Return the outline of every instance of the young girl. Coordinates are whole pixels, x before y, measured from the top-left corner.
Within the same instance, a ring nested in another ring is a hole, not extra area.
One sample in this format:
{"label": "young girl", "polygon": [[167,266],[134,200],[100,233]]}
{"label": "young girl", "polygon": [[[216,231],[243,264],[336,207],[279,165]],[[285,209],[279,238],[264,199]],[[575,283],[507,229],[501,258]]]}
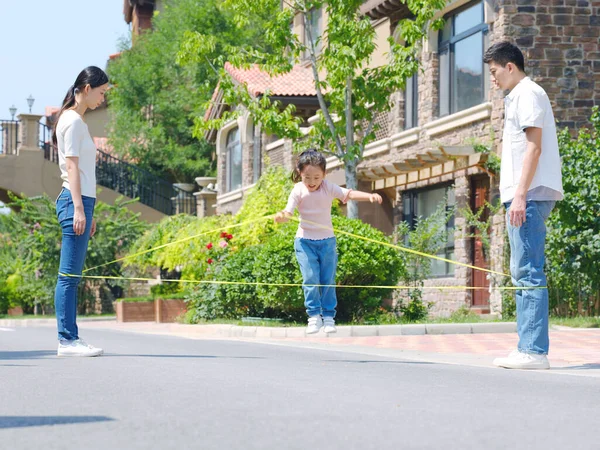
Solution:
{"label": "young girl", "polygon": [[300,222],[294,245],[297,258],[303,278],[306,310],[309,318],[306,334],[315,334],[323,327],[325,333],[336,333],[334,317],[336,313],[337,300],[335,287],[321,287],[309,285],[335,285],[335,278],[337,263],[336,241],[332,227],[331,211],[333,199],[337,198],[345,203],[349,200],[368,201],[382,203],[380,194],[349,190],[325,180],[326,170],[326,161],[324,156],[315,150],[308,150],[300,154],[292,178],[296,183],[290,195],[286,208],[275,216],[275,222],[287,222],[297,207],[300,214]]}
{"label": "young girl", "polygon": [[79,338],[76,321],[77,303],[77,290],[80,278],[60,274],[81,275],[90,237],[94,235],[96,230],[96,223],[93,217],[96,194],[96,149],[83,117],[87,109],[96,109],[104,100],[104,95],[108,88],[108,77],[101,69],[91,66],[83,70],[69,89],[64,99],[53,133],[53,144],[58,146],[59,162],[63,187],[56,201],[57,216],[62,229],[62,241],[59,274],[55,294],[55,306],[58,330],[58,356],[100,356],[104,350],[89,345]]}

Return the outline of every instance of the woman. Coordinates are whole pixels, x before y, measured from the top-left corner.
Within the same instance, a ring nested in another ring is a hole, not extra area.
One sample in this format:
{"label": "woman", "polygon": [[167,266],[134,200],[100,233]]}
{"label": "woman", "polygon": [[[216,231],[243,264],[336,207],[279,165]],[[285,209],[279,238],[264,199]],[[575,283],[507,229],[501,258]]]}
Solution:
{"label": "woman", "polygon": [[57,119],[53,135],[53,143],[58,147],[59,163],[63,187],[56,201],[57,216],[62,229],[62,242],[59,272],[55,295],[55,307],[57,319],[59,346],[57,356],[98,356],[103,354],[103,350],[89,345],[79,338],[76,321],[77,305],[77,291],[84,264],[89,238],[95,234],[97,224],[93,218],[96,194],[96,149],[83,118],[86,111],[98,107],[104,100],[104,96],[109,87],[107,74],[99,68],[91,66],[84,69],[67,92]]}

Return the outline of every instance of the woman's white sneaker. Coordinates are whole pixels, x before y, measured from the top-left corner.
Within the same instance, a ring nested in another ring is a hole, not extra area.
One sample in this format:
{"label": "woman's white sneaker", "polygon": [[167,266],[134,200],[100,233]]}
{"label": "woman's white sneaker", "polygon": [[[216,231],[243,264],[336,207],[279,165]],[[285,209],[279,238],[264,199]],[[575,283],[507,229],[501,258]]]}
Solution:
{"label": "woman's white sneaker", "polygon": [[88,344],[81,339],[79,339],[72,341],[63,341],[58,344],[57,356],[62,357],[94,357],[99,356],[103,354],[103,349],[94,347]]}
{"label": "woman's white sneaker", "polygon": [[316,316],[309,317],[308,321],[308,325],[306,330],[306,334],[315,334],[319,332],[323,325],[323,321],[322,317],[320,315]]}
{"label": "woman's white sneaker", "polygon": [[525,353],[518,351],[513,351],[507,358],[496,358],[493,362],[494,366],[512,369],[549,369],[550,366],[546,355],[529,353]]}
{"label": "woman's white sneaker", "polygon": [[335,321],[333,317],[326,317],[323,319],[324,327],[323,325],[323,330],[326,334],[335,333],[336,333],[337,330],[335,325]]}

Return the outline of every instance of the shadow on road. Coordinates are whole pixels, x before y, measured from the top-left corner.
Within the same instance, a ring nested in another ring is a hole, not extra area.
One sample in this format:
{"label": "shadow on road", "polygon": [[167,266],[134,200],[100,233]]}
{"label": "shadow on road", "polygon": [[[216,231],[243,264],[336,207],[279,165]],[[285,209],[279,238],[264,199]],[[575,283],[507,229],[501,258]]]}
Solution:
{"label": "shadow on road", "polygon": [[21,360],[34,359],[45,358],[51,356],[56,356],[56,350],[52,351],[46,350],[36,350],[32,351],[0,351],[0,361],[5,360]]}
{"label": "shadow on road", "polygon": [[105,416],[0,416],[0,429],[15,428],[41,426],[56,425],[75,424],[111,421],[116,420]]}
{"label": "shadow on road", "polygon": [[101,358],[114,357],[137,357],[160,358],[205,358],[234,359],[267,359],[263,357],[241,356],[226,356],[204,355],[183,355],[173,354],[169,355],[163,354],[117,354],[105,353]]}
{"label": "shadow on road", "polygon": [[401,360],[325,360],[325,362],[346,363],[370,364],[372,363],[381,364],[416,364],[420,365],[422,364],[426,365],[437,364],[430,362],[423,361]]}

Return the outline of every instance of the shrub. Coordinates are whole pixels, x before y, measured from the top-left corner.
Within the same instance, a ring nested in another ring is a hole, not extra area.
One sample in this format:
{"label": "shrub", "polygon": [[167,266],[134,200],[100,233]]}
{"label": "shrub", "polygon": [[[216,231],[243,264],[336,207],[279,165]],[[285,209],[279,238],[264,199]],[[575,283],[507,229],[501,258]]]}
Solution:
{"label": "shrub", "polygon": [[591,315],[600,315],[600,214],[600,151],[600,110],[595,106],[591,118],[591,129],[581,129],[576,137],[572,137],[567,128],[559,134],[559,141],[562,164],[563,185],[565,196],[563,201],[558,202],[548,221],[547,250],[547,271],[551,313],[559,315],[568,316],[580,314]]}
{"label": "shrub", "polygon": [[[204,284],[192,285],[186,289],[186,299],[190,313],[187,319],[193,322],[218,318],[239,318],[248,315],[252,316],[261,315],[263,311],[262,302],[258,299],[255,285],[249,284],[227,284],[208,283]],[[255,281],[253,270],[257,252],[261,249],[256,246],[241,249],[232,253],[220,262],[211,267],[205,278],[206,281],[238,282],[251,283]]]}

